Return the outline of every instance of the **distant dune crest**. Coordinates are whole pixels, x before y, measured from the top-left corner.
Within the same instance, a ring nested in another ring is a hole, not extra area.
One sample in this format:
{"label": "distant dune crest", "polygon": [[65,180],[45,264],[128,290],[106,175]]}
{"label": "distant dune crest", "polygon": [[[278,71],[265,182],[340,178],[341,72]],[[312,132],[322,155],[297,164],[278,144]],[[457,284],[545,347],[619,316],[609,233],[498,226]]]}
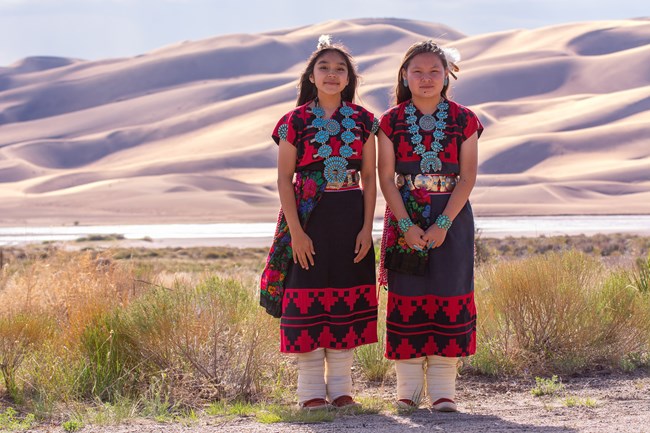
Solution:
{"label": "distant dune crest", "polygon": [[[231,35],[171,45],[137,57],[91,61],[50,57],[30,57],[0,70],[0,224],[172,222],[274,221],[279,203],[275,186],[276,148],[269,135],[278,118],[295,104],[297,77],[321,33],[329,33],[349,47],[357,61],[363,79],[359,90],[360,102],[378,116],[391,104],[391,93],[401,57],[412,42],[431,38],[459,49],[463,57],[458,81],[453,83],[453,98],[478,113],[487,129],[480,141],[480,175],[472,200],[476,212],[481,215],[518,214],[650,213],[650,21],[646,19],[566,24],[532,30],[514,30],[468,37],[442,24],[396,19],[362,19],[346,21],[330,21],[300,28],[249,35]],[[379,201],[377,216],[383,212],[383,200]]]}

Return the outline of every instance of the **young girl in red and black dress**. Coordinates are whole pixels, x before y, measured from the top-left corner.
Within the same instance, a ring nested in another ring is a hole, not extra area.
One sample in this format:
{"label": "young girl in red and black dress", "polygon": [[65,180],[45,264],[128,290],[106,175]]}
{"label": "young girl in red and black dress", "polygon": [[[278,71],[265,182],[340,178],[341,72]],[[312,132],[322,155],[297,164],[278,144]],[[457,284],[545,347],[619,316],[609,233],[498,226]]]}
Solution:
{"label": "young girl in red and black dress", "polygon": [[476,115],[467,108],[448,99],[449,76],[457,72],[458,51],[442,48],[430,41],[413,44],[408,50],[399,69],[396,90],[396,104],[381,116],[378,138],[378,166],[380,187],[387,202],[380,283],[388,286],[386,357],[396,360],[398,407],[417,407],[427,391],[433,410],[456,411],[455,382],[458,358],[475,353],[476,312],[473,293],[474,222],[469,197],[475,183],[477,171],[477,142],[483,128]]}
{"label": "young girl in red and black dress", "polygon": [[278,168],[278,188],[282,208],[275,237],[261,281],[261,304],[271,314],[280,318],[281,352],[297,354],[298,376],[297,397],[301,408],[314,409],[356,405],[352,396],[351,365],[355,346],[377,342],[377,305],[374,256],[371,235],[376,196],[375,166],[376,162],[375,134],[378,124],[372,113],[353,103],[357,82],[357,74],[350,55],[342,46],[332,44],[327,37],[321,37],[316,51],[312,54],[300,79],[297,107],[281,118],[272,135],[279,147]]}

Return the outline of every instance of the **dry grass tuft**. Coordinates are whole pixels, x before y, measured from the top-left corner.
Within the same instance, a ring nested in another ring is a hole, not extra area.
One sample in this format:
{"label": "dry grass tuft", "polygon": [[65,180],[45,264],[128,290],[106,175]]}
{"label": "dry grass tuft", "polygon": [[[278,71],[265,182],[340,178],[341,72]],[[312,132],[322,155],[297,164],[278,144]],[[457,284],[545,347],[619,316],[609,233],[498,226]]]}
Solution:
{"label": "dry grass tuft", "polygon": [[572,372],[598,365],[617,365],[627,354],[648,351],[650,317],[642,312],[647,310],[650,300],[614,274],[609,274],[596,258],[574,252],[552,253],[516,261],[500,262],[482,270],[477,290],[477,300],[479,304],[479,352],[473,363],[480,370],[490,374],[536,372]]}

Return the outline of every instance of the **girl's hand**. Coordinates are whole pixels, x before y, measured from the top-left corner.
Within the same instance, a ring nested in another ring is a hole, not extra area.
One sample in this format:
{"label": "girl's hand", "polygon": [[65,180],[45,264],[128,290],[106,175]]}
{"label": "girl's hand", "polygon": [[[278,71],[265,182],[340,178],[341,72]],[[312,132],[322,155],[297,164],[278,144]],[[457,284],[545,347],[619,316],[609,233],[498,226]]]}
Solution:
{"label": "girl's hand", "polygon": [[356,256],[354,258],[354,263],[358,263],[366,256],[372,245],[372,234],[371,229],[362,229],[358,234],[356,238],[355,249]]}
{"label": "girl's hand", "polygon": [[408,246],[409,247],[416,250],[422,250],[426,248],[427,242],[423,239],[424,231],[418,226],[413,224],[407,231],[404,235],[405,240]]}
{"label": "girl's hand", "polygon": [[441,228],[434,224],[424,233],[423,239],[426,243],[426,248],[437,248],[441,246],[446,238],[447,230]]}
{"label": "girl's hand", "polygon": [[294,264],[299,263],[303,269],[308,270],[310,265],[314,267],[314,258],[315,252],[312,240],[302,229],[299,233],[291,234],[291,242]]}

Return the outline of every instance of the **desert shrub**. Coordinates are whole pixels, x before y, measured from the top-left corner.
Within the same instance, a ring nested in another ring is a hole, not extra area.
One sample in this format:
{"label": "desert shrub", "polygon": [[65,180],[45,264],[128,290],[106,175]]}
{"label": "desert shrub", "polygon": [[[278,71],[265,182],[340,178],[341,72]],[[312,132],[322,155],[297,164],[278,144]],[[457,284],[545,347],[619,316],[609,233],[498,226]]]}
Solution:
{"label": "desert shrub", "polygon": [[8,406],[4,411],[0,410],[0,431],[23,431],[31,428],[35,423],[35,418],[34,414],[28,414],[21,418],[18,413],[14,408]]}
{"label": "desert shrub", "polygon": [[14,273],[4,289],[0,294],[0,302],[5,308],[22,311],[26,314],[35,317],[45,313],[51,317],[56,323],[57,338],[71,344],[77,343],[86,326],[98,317],[118,306],[127,304],[131,298],[141,293],[142,285],[137,283],[128,267],[117,266],[110,257],[92,252],[74,252],[54,251],[49,253],[42,259],[26,260],[16,267]]}
{"label": "desert shrub", "polygon": [[27,311],[9,312],[0,315],[0,372],[3,378],[5,386],[9,394],[14,400],[19,402],[22,400],[16,375],[23,362],[30,352],[36,350],[48,337],[51,332],[52,326],[50,318],[41,314],[34,315]]}
{"label": "desert shrub", "polygon": [[95,398],[101,401],[115,401],[121,397],[131,397],[136,393],[144,361],[134,355],[134,342],[128,340],[128,336],[121,332],[118,320],[119,316],[119,309],[89,323],[80,337],[80,350],[83,356],[83,367],[79,375],[77,382],[78,391],[81,396],[89,399]]}
{"label": "desert shrub", "polygon": [[627,354],[648,351],[649,319],[647,313],[648,301],[621,278],[606,271],[598,260],[574,251],[551,253],[520,260],[497,263],[482,270],[477,287],[477,300],[479,308],[478,353],[472,364],[480,371],[493,374],[520,372],[573,372],[587,369],[595,364],[617,365]]}
{"label": "desert shrub", "polygon": [[623,256],[646,256],[650,250],[650,238],[631,234],[597,234],[592,236],[582,235],[567,236],[569,235],[553,236],[525,237],[485,238],[477,235],[477,263],[504,259],[521,258],[553,252],[579,251],[596,257],[617,258]]}
{"label": "desert shrub", "polygon": [[531,389],[531,394],[536,397],[539,397],[547,395],[555,395],[561,392],[565,389],[565,386],[558,377],[557,375],[554,375],[550,378],[535,377],[536,385],[535,387]]}
{"label": "desert shrub", "polygon": [[158,288],[151,291],[120,312],[116,333],[125,337],[121,340],[129,346],[124,352],[135,353],[140,362],[152,365],[165,372],[175,399],[193,399],[197,397],[228,400],[238,398],[251,399],[265,394],[265,386],[282,380],[281,370],[286,361],[278,353],[277,346],[279,326],[259,308],[254,292],[237,280],[211,277],[194,286],[179,284],[170,289]]}
{"label": "desert shrub", "polygon": [[[7,311],[22,311],[21,315],[0,315],[0,362],[4,369],[5,388],[15,393],[21,383],[42,412],[50,412],[57,403],[87,399],[115,402],[121,398],[135,398],[148,392],[155,385],[159,396],[174,398],[176,402],[194,402],[198,399],[265,398],[279,394],[275,388],[282,388],[296,378],[287,366],[291,360],[280,355],[278,348],[279,325],[258,306],[256,281],[263,257],[261,250],[243,251],[227,249],[219,272],[208,274],[189,265],[207,255],[204,250],[190,252],[194,259],[174,259],[172,255],[179,252],[168,249],[160,252],[165,260],[176,261],[181,271],[171,273],[157,262],[146,262],[146,254],[140,255],[141,264],[132,260],[117,262],[110,253],[49,251],[34,257],[27,256],[4,266],[0,301]],[[39,318],[47,317],[47,327]]]}
{"label": "desert shrub", "polygon": [[69,252],[49,250],[37,252],[12,261],[11,270],[0,293],[0,304],[4,306],[0,319],[0,331],[5,360],[0,362],[6,365],[5,387],[11,396],[18,390],[28,398],[31,405],[38,406],[39,413],[50,411],[56,403],[77,397],[80,378],[86,364],[83,355],[83,336],[88,326],[111,311],[126,303],[141,291],[127,268],[117,266],[109,257],[91,252]]}

